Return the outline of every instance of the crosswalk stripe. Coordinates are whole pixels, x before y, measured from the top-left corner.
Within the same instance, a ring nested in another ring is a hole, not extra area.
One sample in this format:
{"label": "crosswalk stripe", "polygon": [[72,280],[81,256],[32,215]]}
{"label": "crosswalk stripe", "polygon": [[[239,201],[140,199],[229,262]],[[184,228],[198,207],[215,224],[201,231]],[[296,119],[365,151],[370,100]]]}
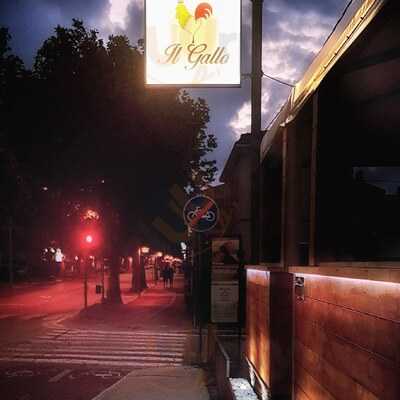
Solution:
{"label": "crosswalk stripe", "polygon": [[184,337],[192,331],[190,330],[182,332],[178,331],[179,332],[164,332],[142,331],[118,331],[96,330],[88,330],[74,329],[68,330],[64,328],[56,328],[52,330],[57,333],[59,332],[64,333],[66,332],[75,333],[103,334],[124,335],[130,336],[141,335],[150,335],[154,337],[168,337],[173,336],[180,337]]}
{"label": "crosswalk stripe", "polygon": [[[148,335],[148,336],[133,335],[131,336],[108,335],[80,333],[69,333],[61,335],[68,337],[78,338],[78,339],[90,337],[95,338],[113,339],[128,340],[147,340],[151,339],[153,340],[157,340],[170,343],[171,342],[180,342],[186,339],[183,337],[160,337]],[[47,334],[42,336],[46,337],[53,337],[59,335],[52,335]]]}
{"label": "crosswalk stripe", "polygon": [[0,320],[12,318],[16,318],[19,316],[15,314],[5,314],[7,315],[2,315],[0,316]]}
{"label": "crosswalk stripe", "polygon": [[[93,353],[98,354],[100,350],[107,354],[124,355],[144,355],[164,357],[180,357],[182,354],[182,352],[163,352],[140,350],[106,350],[103,348],[75,348],[66,347],[68,348],[58,348],[46,349],[47,352],[56,353],[70,352],[71,353]],[[7,348],[8,351],[14,353],[20,353],[31,350],[32,352],[33,347],[26,345],[19,345],[21,346]]]}
{"label": "crosswalk stripe", "polygon": [[83,339],[79,338],[65,337],[58,338],[43,338],[33,339],[29,341],[32,343],[40,343],[47,344],[45,343],[54,344],[55,339],[59,343],[72,343],[76,344],[83,341],[86,343],[101,344],[108,345],[106,344],[119,345],[127,344],[132,345],[142,345],[146,344],[150,345],[152,343],[157,344],[164,347],[175,347],[179,348],[184,346],[185,342],[183,340],[182,342],[170,343],[156,341],[146,340],[122,339],[106,339],[102,340],[98,338],[87,338]]}
{"label": "crosswalk stripe", "polygon": [[0,350],[0,362],[22,362],[40,364],[91,365],[105,366],[128,367],[132,368],[147,367],[178,366],[184,363],[184,351],[187,334],[172,332],[165,334],[150,331],[126,332],[121,335],[120,332],[80,330],[76,329],[66,329],[52,328],[48,333]]}
{"label": "crosswalk stripe", "polygon": [[25,315],[20,317],[20,319],[25,321],[30,320],[36,319],[43,318],[47,316],[47,314],[35,314],[31,315]]}
{"label": "crosswalk stripe", "polygon": [[181,366],[183,363],[148,363],[128,362],[124,361],[94,360],[87,360],[65,359],[52,359],[30,358],[1,357],[0,358],[0,362],[20,362],[40,364],[40,363],[74,365],[93,365],[100,366],[131,367],[133,368],[142,367],[142,368],[149,367]]}
{"label": "crosswalk stripe", "polygon": [[[167,352],[183,352],[185,347],[184,345],[179,347],[161,346],[156,344],[154,345],[146,344],[142,344],[139,346],[133,346],[127,349],[128,351],[134,348],[158,351]],[[78,347],[79,345],[75,343],[71,344],[67,342],[53,343],[49,342],[45,343],[39,343],[31,340],[30,344],[26,345],[27,347],[36,348],[40,348],[44,349],[49,348],[54,348],[57,346],[63,346],[69,348]],[[100,351],[108,351],[112,349],[120,349],[119,344],[115,345],[107,344],[103,345],[100,341],[95,343],[85,343],[80,346],[80,348],[96,349],[100,348]],[[126,347],[123,348],[126,350]]]}
{"label": "crosswalk stripe", "polygon": [[179,342],[185,340],[185,336],[173,337],[161,337],[150,335],[145,336],[143,335],[136,335],[126,336],[99,334],[94,333],[94,334],[83,333],[71,332],[65,333],[57,333],[45,334],[40,337],[45,337],[50,338],[60,336],[66,337],[81,338],[86,338],[88,337],[110,339],[130,340],[134,339],[141,340],[148,340],[150,339],[155,340],[159,340],[165,342]]}
{"label": "crosswalk stripe", "polygon": [[[70,359],[83,359],[106,360],[121,360],[140,361],[146,363],[146,361],[151,361],[178,362],[183,360],[183,357],[159,357],[147,356],[143,357],[137,356],[106,355],[100,354],[95,355],[91,354],[64,354],[59,354],[59,357]],[[33,357],[43,359],[54,359],[54,353],[30,352],[21,352],[23,353],[10,352],[3,355],[10,357],[11,356],[16,358],[27,357]]]}
{"label": "crosswalk stripe", "polygon": [[117,336],[110,336],[88,335],[62,334],[60,335],[50,335],[47,334],[39,336],[38,339],[50,340],[59,339],[67,339],[79,341],[82,340],[91,340],[114,341],[119,342],[117,341],[128,342],[143,342],[156,341],[161,343],[178,344],[182,343],[186,340],[184,338],[176,339],[169,339],[167,340],[162,338],[146,337],[148,338],[142,337],[133,337],[135,336],[129,337],[121,338]]}

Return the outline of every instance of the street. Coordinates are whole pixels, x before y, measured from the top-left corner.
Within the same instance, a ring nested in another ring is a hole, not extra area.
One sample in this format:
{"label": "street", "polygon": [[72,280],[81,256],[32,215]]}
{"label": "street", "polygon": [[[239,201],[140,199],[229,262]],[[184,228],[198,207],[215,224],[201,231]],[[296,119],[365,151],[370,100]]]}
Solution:
{"label": "street", "polygon": [[149,367],[179,366],[183,364],[183,356],[186,336],[191,327],[183,302],[182,281],[178,276],[176,289],[165,289],[160,285],[150,284],[148,289],[139,297],[129,292],[130,274],[120,276],[124,305],[113,306],[97,304],[100,296],[94,294],[94,280],[90,285],[89,309],[85,312],[79,312],[82,307],[82,282],[76,281],[57,282],[50,285],[33,285],[14,290],[15,295],[5,297],[6,289],[0,295],[0,389],[4,400],[58,399],[63,400],[89,400],[134,369]]}

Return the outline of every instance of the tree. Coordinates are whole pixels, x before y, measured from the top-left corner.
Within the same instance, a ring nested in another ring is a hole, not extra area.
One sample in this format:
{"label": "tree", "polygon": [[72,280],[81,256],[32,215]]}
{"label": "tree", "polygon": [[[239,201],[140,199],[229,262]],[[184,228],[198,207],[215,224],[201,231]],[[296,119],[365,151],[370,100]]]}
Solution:
{"label": "tree", "polygon": [[[172,88],[156,90],[147,89],[144,84],[144,61],[142,44],[133,47],[125,36],[111,36],[105,44],[94,30],[87,30],[82,21],[74,20],[70,28],[57,26],[53,35],[45,41],[36,56],[33,72],[29,77],[27,95],[18,104],[25,117],[14,126],[10,124],[7,134],[17,159],[32,173],[35,182],[48,186],[60,199],[72,201],[83,194],[106,206],[107,212],[118,214],[120,223],[107,225],[105,229],[115,243],[112,247],[113,253],[121,255],[126,241],[134,237],[139,244],[143,234],[136,226],[149,226],[155,217],[168,218],[169,188],[175,185],[197,191],[213,181],[216,170],[215,161],[207,160],[207,156],[217,145],[215,137],[207,131],[209,108],[204,100],[191,98],[187,92]],[[113,266],[116,272],[120,265],[115,261]],[[54,209],[61,206],[54,201]],[[178,218],[175,224],[183,224]]]}

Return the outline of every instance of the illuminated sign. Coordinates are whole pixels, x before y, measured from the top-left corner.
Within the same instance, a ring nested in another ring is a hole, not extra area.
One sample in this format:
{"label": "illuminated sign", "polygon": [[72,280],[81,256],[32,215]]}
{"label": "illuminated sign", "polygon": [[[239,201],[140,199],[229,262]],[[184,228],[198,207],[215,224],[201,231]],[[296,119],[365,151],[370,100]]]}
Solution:
{"label": "illuminated sign", "polygon": [[204,2],[200,0],[146,0],[146,85],[172,85],[188,87],[199,86],[240,86],[241,76],[241,0],[208,0]]}

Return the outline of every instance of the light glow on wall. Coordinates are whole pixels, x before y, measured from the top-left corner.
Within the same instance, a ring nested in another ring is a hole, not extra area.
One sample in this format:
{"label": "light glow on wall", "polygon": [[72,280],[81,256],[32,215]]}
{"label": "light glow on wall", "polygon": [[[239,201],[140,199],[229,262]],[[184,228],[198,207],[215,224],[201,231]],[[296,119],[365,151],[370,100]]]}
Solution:
{"label": "light glow on wall", "polygon": [[303,277],[307,277],[315,279],[325,279],[323,280],[332,279],[339,280],[350,283],[355,284],[359,284],[365,286],[387,285],[400,287],[400,283],[386,281],[376,280],[362,279],[358,278],[346,277],[326,275],[313,274],[301,273],[295,273],[296,276]]}
{"label": "light glow on wall", "polygon": [[146,84],[152,85],[203,86],[239,86],[241,81],[241,0],[186,0],[146,0]]}

